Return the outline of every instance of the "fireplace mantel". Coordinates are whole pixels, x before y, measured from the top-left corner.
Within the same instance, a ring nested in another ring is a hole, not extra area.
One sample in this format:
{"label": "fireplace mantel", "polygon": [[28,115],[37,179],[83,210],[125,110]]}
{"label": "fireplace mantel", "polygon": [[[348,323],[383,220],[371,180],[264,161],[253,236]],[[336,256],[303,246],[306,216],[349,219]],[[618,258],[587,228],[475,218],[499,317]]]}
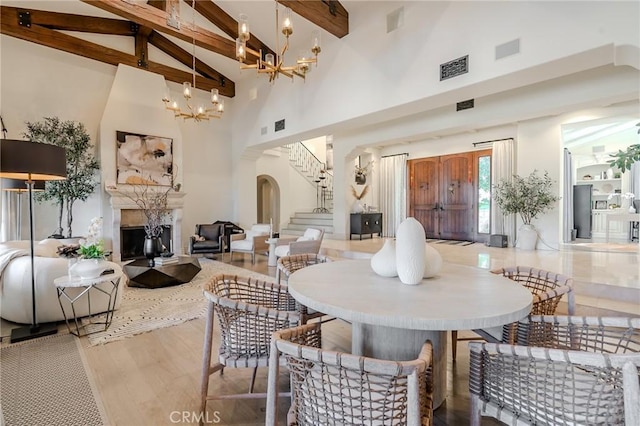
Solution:
{"label": "fireplace mantel", "polygon": [[[110,195],[111,205],[113,209],[140,209],[140,206],[133,200],[140,197],[140,192],[136,193],[132,188],[128,186],[122,188],[109,186],[104,189]],[[172,190],[167,193],[167,207],[170,209],[174,209],[183,208],[184,202],[185,192],[177,192]],[[151,186],[148,191],[153,192],[163,192],[167,189],[164,187],[159,187],[163,190],[155,190]]]}

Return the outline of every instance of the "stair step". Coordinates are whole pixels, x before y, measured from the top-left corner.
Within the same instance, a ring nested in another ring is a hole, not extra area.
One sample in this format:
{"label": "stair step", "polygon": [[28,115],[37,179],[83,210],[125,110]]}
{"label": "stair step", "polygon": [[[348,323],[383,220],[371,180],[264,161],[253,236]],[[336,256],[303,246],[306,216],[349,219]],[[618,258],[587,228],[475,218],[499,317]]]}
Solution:
{"label": "stair step", "polygon": [[289,224],[306,225],[313,226],[311,225],[332,226],[333,224],[333,219],[317,218],[295,218],[290,218]]}
{"label": "stair step", "polygon": [[295,230],[304,232],[307,228],[311,228],[324,229],[326,233],[327,232],[333,233],[333,226],[329,225],[325,225],[305,224],[292,224],[290,223],[286,225],[286,226],[283,230],[283,231],[288,230]]}
{"label": "stair step", "polygon": [[331,213],[324,213],[302,212],[295,212],[293,218],[300,219],[300,218],[317,219],[328,219],[332,220],[333,218],[333,214]]}

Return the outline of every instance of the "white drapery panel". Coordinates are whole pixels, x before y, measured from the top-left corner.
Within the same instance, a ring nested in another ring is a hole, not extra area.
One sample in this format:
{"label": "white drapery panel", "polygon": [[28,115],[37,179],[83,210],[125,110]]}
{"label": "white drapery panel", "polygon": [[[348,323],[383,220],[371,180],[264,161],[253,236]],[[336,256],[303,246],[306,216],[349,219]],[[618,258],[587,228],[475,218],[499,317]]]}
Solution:
{"label": "white drapery panel", "polygon": [[[493,142],[491,173],[491,179],[492,187],[503,179],[507,180],[511,180],[516,171],[515,142],[512,138]],[[516,218],[514,214],[503,215],[492,197],[491,216],[491,233],[507,235],[510,247],[515,243],[516,231]]]}
{"label": "white drapery panel", "polygon": [[630,172],[630,192],[635,194],[634,200],[640,200],[640,162],[636,161],[632,165]]}
{"label": "white drapery panel", "polygon": [[18,239],[18,205],[21,201],[20,194],[10,191],[0,191],[1,195],[0,196],[2,200],[0,231],[0,242],[10,241]]}
{"label": "white drapery panel", "polygon": [[571,234],[574,227],[573,194],[573,187],[574,183],[573,178],[573,166],[572,157],[570,151],[565,148],[564,150],[563,167],[564,165],[563,176],[564,194],[562,202],[563,202],[563,241],[566,243],[571,241]]}
{"label": "white drapery panel", "polygon": [[407,160],[408,154],[397,155],[382,157],[380,163],[380,210],[383,215],[382,237],[394,237],[398,225],[406,218],[407,170]]}

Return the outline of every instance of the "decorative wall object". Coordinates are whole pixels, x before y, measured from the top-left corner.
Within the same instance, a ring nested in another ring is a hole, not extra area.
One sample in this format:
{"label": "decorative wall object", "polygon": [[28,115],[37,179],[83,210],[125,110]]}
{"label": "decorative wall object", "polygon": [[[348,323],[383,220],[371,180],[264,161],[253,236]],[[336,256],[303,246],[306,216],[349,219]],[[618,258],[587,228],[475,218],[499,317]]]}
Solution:
{"label": "decorative wall object", "polygon": [[370,260],[372,269],[376,274],[385,277],[398,277],[396,262],[396,244],[394,240],[388,238],[383,246]]}
{"label": "decorative wall object", "polygon": [[438,274],[441,269],[443,264],[443,260],[439,252],[429,244],[425,242],[425,266],[424,271],[423,278],[429,278],[433,277]]}
{"label": "decorative wall object", "polygon": [[116,161],[117,173],[117,184],[173,186],[173,152],[172,139],[168,138],[116,131],[117,145],[117,157]]}
{"label": "decorative wall object", "polygon": [[396,233],[396,262],[399,279],[405,284],[414,285],[420,283],[424,275],[425,269],[425,254],[426,248],[424,227],[414,217],[409,217],[400,224]]}

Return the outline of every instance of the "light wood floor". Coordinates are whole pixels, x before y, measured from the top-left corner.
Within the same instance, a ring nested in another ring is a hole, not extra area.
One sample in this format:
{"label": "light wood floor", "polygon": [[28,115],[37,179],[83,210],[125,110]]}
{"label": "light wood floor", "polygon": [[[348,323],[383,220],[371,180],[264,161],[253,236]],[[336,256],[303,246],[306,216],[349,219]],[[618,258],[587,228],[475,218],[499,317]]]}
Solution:
{"label": "light wood floor", "polygon": [[[204,320],[198,319],[177,326],[161,329],[125,340],[91,347],[83,337],[84,351],[107,415],[110,425],[123,425],[142,426],[147,425],[198,424],[196,416],[199,410],[199,398]],[[435,425],[465,425],[469,423],[468,364],[467,342],[459,342],[457,363],[453,364],[448,354],[448,394],[446,402],[435,414]],[[208,417],[204,420],[211,424],[234,425],[264,425],[265,400],[234,400],[230,401],[216,401],[208,403]],[[227,369],[223,376],[213,375],[209,391],[219,393],[245,392],[248,388],[251,370]],[[323,347],[345,351],[350,351],[350,325],[338,320],[323,324]],[[256,256],[256,265],[251,265],[249,255],[242,261],[238,255],[232,264],[275,277],[275,268],[266,267],[266,257]],[[578,315],[620,315],[619,313],[593,308],[578,307]],[[259,369],[255,392],[266,391],[266,369]],[[288,402],[286,398],[279,410],[282,425]],[[501,424],[493,419],[483,419],[483,425]]]}

